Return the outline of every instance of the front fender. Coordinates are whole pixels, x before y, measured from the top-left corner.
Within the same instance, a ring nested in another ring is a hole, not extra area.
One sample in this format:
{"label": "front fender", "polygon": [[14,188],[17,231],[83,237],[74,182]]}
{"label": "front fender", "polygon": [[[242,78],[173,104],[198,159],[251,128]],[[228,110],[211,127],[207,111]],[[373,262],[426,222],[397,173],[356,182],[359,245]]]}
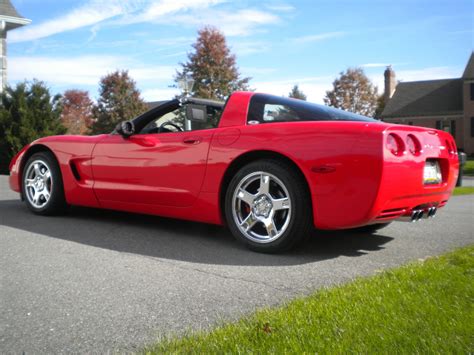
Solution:
{"label": "front fender", "polygon": [[19,151],[12,159],[9,166],[10,175],[9,176],[9,180],[10,188],[14,191],[21,193],[21,181],[20,183],[21,175],[21,171],[22,161],[25,154],[32,144],[28,144]]}

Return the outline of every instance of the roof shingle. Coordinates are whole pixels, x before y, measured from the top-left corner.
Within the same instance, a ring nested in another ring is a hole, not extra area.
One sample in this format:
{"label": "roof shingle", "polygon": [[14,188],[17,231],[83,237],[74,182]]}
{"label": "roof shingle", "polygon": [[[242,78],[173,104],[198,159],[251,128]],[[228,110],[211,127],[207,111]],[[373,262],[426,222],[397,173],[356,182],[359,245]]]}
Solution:
{"label": "roof shingle", "polygon": [[463,79],[458,79],[449,79],[399,83],[393,96],[387,104],[381,116],[383,118],[404,117],[459,114],[463,111],[462,92]]}
{"label": "roof shingle", "polygon": [[10,0],[0,0],[0,14],[1,16],[5,16],[17,18],[23,18],[17,11],[11,3]]}
{"label": "roof shingle", "polygon": [[474,79],[474,52],[471,52],[471,55],[467,64],[465,70],[463,74],[463,79]]}

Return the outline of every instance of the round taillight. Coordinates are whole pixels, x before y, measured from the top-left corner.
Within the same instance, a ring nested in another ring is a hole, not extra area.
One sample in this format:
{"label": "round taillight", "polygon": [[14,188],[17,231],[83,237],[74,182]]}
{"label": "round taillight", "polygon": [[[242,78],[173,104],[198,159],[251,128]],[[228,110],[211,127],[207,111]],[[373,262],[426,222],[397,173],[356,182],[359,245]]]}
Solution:
{"label": "round taillight", "polygon": [[389,151],[396,156],[399,156],[403,155],[404,151],[404,145],[402,139],[397,135],[392,133],[387,136],[386,146]]}
{"label": "round taillight", "polygon": [[409,134],[406,139],[407,146],[408,152],[409,150],[411,154],[416,156],[420,154],[421,150],[421,145],[420,141],[414,136],[415,135]]}

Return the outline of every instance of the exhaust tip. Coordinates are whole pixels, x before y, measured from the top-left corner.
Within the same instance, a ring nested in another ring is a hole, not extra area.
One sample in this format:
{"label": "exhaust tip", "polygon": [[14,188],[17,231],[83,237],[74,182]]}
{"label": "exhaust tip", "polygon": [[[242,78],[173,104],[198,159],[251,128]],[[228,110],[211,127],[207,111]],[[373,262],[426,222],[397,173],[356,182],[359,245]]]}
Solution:
{"label": "exhaust tip", "polygon": [[418,212],[417,219],[418,220],[422,219],[423,217],[424,212],[423,210],[419,210]]}
{"label": "exhaust tip", "polygon": [[422,216],[423,215],[423,211],[419,210],[413,210],[412,215],[412,221],[415,222],[419,221],[419,220]]}

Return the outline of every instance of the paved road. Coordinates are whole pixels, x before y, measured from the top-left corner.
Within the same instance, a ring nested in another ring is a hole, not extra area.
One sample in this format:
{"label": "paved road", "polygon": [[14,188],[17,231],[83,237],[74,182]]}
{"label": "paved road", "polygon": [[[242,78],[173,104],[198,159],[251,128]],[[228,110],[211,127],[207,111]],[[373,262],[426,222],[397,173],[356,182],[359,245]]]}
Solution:
{"label": "paved road", "polygon": [[463,179],[462,186],[474,186],[474,177],[470,176],[465,176]]}
{"label": "paved road", "polygon": [[102,352],[108,350],[136,350],[162,335],[207,327],[224,319],[234,319],[261,306],[279,304],[297,295],[306,294],[320,287],[347,281],[359,275],[366,275],[413,260],[440,253],[474,242],[473,230],[474,196],[454,197],[436,219],[415,224],[395,223],[376,235],[325,234],[311,240],[298,250],[286,255],[262,255],[248,251],[234,241],[227,230],[214,226],[122,213],[75,208],[65,217],[37,217],[28,212],[15,194],[8,191],[5,177],[0,177],[0,352]]}

